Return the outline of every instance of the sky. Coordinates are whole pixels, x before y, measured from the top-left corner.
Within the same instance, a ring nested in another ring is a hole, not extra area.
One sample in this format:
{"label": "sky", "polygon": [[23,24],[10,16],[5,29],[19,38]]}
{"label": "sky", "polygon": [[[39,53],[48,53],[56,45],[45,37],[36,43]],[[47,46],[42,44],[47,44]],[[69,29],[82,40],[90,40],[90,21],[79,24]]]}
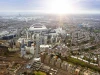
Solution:
{"label": "sky", "polygon": [[[54,0],[0,0],[0,12],[39,12],[42,13],[40,12],[44,13],[49,11],[47,10],[51,10],[50,7],[50,3],[51,5]],[[88,13],[88,12],[92,13],[90,12],[95,13],[99,13],[100,11],[100,0],[66,0],[65,4],[68,5],[70,6],[68,7],[72,6],[75,7],[71,10],[76,10],[77,12],[76,13],[80,12],[83,13],[81,12]],[[56,4],[56,3],[55,3],[54,8]],[[54,11],[56,9],[55,7]],[[61,6],[63,5],[62,3]],[[57,0],[55,1],[57,2]],[[67,8],[66,9],[67,11]]]}

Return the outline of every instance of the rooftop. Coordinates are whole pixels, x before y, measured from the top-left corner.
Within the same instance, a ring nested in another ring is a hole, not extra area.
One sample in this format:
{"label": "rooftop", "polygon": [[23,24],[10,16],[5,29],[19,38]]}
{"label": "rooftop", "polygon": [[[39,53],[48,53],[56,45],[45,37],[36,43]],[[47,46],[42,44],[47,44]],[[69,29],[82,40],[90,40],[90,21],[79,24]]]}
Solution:
{"label": "rooftop", "polygon": [[41,24],[32,24],[34,25],[30,26],[29,31],[38,31],[47,30],[46,26],[45,26]]}

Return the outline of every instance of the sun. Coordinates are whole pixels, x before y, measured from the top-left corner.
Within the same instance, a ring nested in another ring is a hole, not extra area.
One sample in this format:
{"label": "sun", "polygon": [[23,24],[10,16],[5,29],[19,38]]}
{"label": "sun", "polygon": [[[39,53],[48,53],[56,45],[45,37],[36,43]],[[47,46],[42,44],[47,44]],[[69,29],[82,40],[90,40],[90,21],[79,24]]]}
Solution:
{"label": "sun", "polygon": [[73,8],[72,3],[67,0],[51,0],[51,4],[49,6],[49,13],[60,14],[73,13],[74,11],[74,6]]}

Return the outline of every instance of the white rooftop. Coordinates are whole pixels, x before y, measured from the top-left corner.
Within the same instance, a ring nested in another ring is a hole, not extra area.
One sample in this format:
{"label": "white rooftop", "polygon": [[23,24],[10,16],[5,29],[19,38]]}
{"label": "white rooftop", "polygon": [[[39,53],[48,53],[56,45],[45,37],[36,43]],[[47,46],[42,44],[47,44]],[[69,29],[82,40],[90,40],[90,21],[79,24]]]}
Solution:
{"label": "white rooftop", "polygon": [[40,58],[34,58],[34,61],[40,61]]}
{"label": "white rooftop", "polygon": [[47,48],[51,47],[51,45],[40,45],[40,48]]}
{"label": "white rooftop", "polygon": [[2,31],[0,34],[0,36],[3,36],[9,34],[9,32],[7,31]]}
{"label": "white rooftop", "polygon": [[41,24],[32,24],[34,25],[30,26],[29,31],[38,31],[47,30],[46,26],[45,26]]}

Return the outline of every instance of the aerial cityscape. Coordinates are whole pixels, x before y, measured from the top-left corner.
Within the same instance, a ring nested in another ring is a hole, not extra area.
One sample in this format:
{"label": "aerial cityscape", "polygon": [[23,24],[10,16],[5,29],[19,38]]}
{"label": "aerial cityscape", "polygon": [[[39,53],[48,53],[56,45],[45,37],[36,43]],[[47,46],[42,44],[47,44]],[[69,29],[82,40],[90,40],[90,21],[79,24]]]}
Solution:
{"label": "aerial cityscape", "polygon": [[75,0],[77,1],[69,0],[42,0],[44,1],[38,0],[29,0],[31,1],[25,0],[1,0],[0,3],[0,75],[100,75],[100,10],[100,3],[99,5],[100,0]]}

